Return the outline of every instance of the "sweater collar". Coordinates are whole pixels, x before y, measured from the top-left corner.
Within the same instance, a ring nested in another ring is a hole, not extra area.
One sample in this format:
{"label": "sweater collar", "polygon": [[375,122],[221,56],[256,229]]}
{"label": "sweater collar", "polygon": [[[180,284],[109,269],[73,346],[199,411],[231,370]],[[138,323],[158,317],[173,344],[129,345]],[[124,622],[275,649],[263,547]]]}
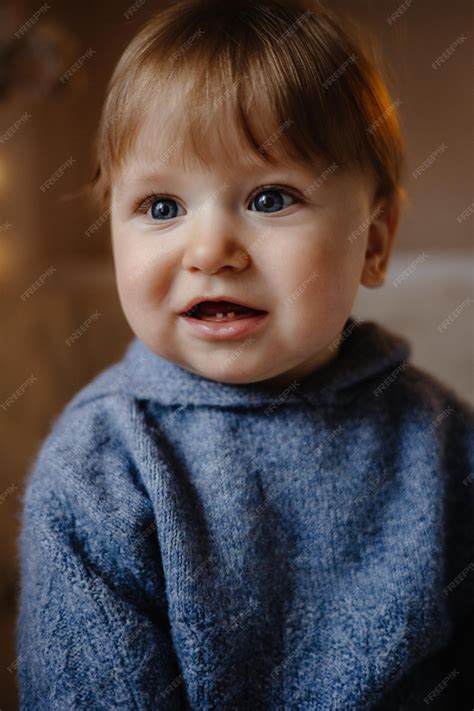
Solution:
{"label": "sweater collar", "polygon": [[217,382],[194,373],[154,353],[135,336],[129,344],[122,360],[126,389],[139,399],[155,400],[165,405],[260,406],[282,403],[299,403],[303,400],[310,404],[318,404],[324,401],[349,401],[352,388],[371,378],[375,378],[374,388],[393,370],[411,355],[411,347],[407,339],[372,321],[365,321],[349,316],[341,333],[339,352],[335,358],[303,379],[296,379],[287,386],[278,386],[268,383],[232,384]]}

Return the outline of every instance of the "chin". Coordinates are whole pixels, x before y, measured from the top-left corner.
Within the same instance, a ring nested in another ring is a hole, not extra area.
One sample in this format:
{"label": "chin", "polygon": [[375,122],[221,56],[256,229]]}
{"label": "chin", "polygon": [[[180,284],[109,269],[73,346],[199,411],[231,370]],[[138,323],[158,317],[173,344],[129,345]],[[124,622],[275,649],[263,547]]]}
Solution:
{"label": "chin", "polygon": [[203,377],[227,384],[247,384],[254,381],[256,379],[250,374],[233,371],[231,365],[227,368],[221,369],[218,368],[214,371],[207,373],[202,373]]}
{"label": "chin", "polygon": [[265,375],[259,375],[256,369],[252,368],[245,368],[239,367],[237,362],[225,364],[225,359],[221,364],[217,363],[214,367],[209,367],[209,362],[202,369],[187,367],[194,372],[206,378],[227,384],[247,384],[261,380]]}

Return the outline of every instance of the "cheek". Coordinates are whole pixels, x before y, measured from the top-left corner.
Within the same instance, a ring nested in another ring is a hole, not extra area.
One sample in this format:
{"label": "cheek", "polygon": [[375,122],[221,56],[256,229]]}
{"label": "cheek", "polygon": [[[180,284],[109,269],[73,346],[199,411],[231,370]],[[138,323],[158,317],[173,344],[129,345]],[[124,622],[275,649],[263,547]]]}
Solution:
{"label": "cheek", "polygon": [[171,254],[164,249],[149,248],[148,244],[139,246],[135,240],[133,247],[119,242],[114,248],[114,256],[118,287],[123,301],[128,301],[131,305],[135,303],[144,307],[148,304],[155,305],[164,299],[169,289],[173,270]]}
{"label": "cheek", "polygon": [[337,233],[330,228],[324,229],[317,228],[311,231],[307,230],[291,234],[291,244],[283,239],[269,251],[264,269],[275,293],[280,297],[289,296],[294,292],[296,297],[305,292],[320,293],[343,289],[346,284],[352,286],[356,264],[354,260],[354,251],[343,233]]}
{"label": "cheek", "polygon": [[271,287],[282,314],[288,316],[287,322],[295,332],[307,331],[309,323],[319,323],[318,333],[321,337],[332,338],[336,329],[343,325],[352,307],[359,283],[358,266],[358,254],[347,238],[352,223],[347,220],[327,221],[324,225],[320,225],[312,230],[301,231],[292,235],[291,249],[282,241],[268,258],[267,280]]}

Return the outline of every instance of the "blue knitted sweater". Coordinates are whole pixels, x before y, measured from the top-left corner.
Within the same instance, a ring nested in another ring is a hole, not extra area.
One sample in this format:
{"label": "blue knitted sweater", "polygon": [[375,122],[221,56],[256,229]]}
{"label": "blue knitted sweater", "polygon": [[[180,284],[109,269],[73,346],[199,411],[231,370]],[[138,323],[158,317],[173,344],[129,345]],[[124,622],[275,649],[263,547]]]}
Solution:
{"label": "blue knitted sweater", "polygon": [[302,380],[278,389],[268,383],[226,384],[204,378],[154,354],[135,337],[120,360],[104,370],[74,396],[52,424],[26,479],[18,547],[21,577],[17,631],[17,663],[22,711],[116,710],[149,711],[168,709],[358,711],[364,709],[472,709],[474,656],[474,410],[442,382],[410,362],[411,346],[405,338],[374,322],[350,317],[344,327],[338,357]]}

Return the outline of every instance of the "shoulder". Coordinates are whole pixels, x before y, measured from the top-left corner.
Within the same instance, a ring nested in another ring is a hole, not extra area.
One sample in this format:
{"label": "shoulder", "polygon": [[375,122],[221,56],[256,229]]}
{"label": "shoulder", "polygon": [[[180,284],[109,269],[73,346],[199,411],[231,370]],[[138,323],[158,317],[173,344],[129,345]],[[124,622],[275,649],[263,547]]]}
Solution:
{"label": "shoulder", "polygon": [[384,394],[378,398],[380,402],[375,413],[386,432],[387,441],[396,442],[403,454],[401,460],[413,477],[425,477],[425,483],[429,482],[434,491],[437,485],[441,486],[449,500],[456,503],[454,508],[470,510],[467,520],[471,520],[474,513],[474,409],[468,400],[462,397],[457,391],[423,368],[408,362]]}
{"label": "shoulder", "polygon": [[130,496],[130,488],[140,480],[140,473],[133,456],[133,443],[140,437],[136,414],[136,402],[132,392],[127,385],[127,372],[130,366],[126,356],[104,369],[74,395],[52,420],[49,428],[31,462],[24,481],[23,501],[45,499],[48,491],[51,498],[57,500],[61,499],[64,506],[77,506],[81,500],[89,496],[119,500],[126,490]]}
{"label": "shoulder", "polygon": [[375,399],[385,404],[389,404],[400,412],[404,411],[406,415],[431,421],[437,419],[433,424],[441,424],[441,421],[453,415],[453,420],[463,422],[466,427],[474,429],[474,406],[456,390],[426,369],[415,364],[408,358],[399,364],[379,382],[373,387],[372,392]]}
{"label": "shoulder", "polygon": [[409,404],[412,410],[429,417],[436,417],[441,414],[447,417],[452,414],[458,419],[465,422],[466,426],[474,427],[474,406],[456,390],[438,377],[421,367],[416,365],[410,361],[406,361],[400,375],[400,387],[394,389],[394,396],[403,397]]}
{"label": "shoulder", "polygon": [[[39,537],[60,556],[76,561],[78,556],[107,573],[112,580],[119,572],[124,576],[121,585],[127,579],[129,566],[146,559],[151,565],[158,555],[158,545],[155,534],[156,526],[150,481],[150,469],[146,454],[146,431],[134,426],[137,421],[137,411],[133,398],[119,390],[94,396],[89,389],[87,397],[74,399],[63,410],[44,439],[26,474],[20,496],[20,518],[19,555],[23,560],[27,557],[32,537]],[[149,568],[147,580],[150,587],[157,574]],[[160,455],[157,448],[154,462]],[[130,579],[132,587],[135,571]]]}
{"label": "shoulder", "polygon": [[[378,423],[378,429],[383,432],[388,447],[390,443],[397,446],[403,454],[405,465],[423,462],[427,471],[445,473],[452,481],[464,482],[474,470],[474,407],[460,393],[424,368],[417,365],[407,358],[372,380],[367,391],[364,405],[365,416]],[[466,492],[465,486],[457,487],[458,493]]]}
{"label": "shoulder", "polygon": [[[35,560],[47,560],[55,574],[59,577],[58,568],[53,568],[59,560],[62,576],[78,576],[82,581],[103,578],[111,585],[117,585],[138,600],[140,595],[149,604],[156,601],[162,590],[161,569],[156,564],[160,554],[154,510],[149,482],[149,460],[144,456],[147,430],[142,427],[137,402],[123,382],[123,365],[119,363],[111,366],[100,373],[71,399],[53,422],[27,472],[20,498],[18,554],[26,574],[27,566]],[[154,461],[161,455],[156,449]]]}

